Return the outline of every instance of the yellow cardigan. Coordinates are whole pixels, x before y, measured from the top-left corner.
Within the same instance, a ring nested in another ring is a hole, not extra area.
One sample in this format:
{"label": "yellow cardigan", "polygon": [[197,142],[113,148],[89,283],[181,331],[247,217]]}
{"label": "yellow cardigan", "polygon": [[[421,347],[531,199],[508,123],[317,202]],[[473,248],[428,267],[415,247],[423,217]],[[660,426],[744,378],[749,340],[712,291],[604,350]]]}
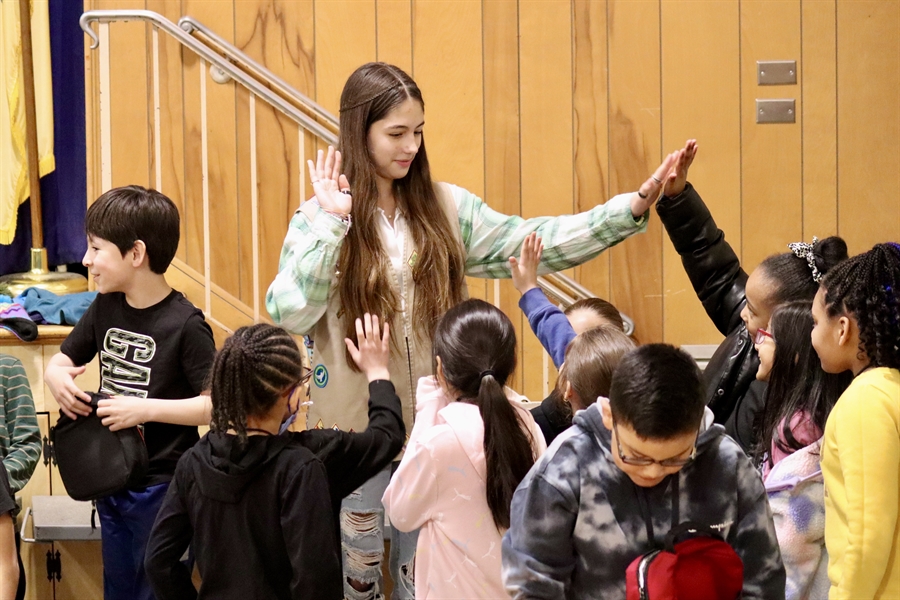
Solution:
{"label": "yellow cardigan", "polygon": [[900,599],[900,470],[900,370],[877,368],[859,374],[837,402],[827,421],[821,461],[825,487],[825,541],[829,556],[830,600]]}

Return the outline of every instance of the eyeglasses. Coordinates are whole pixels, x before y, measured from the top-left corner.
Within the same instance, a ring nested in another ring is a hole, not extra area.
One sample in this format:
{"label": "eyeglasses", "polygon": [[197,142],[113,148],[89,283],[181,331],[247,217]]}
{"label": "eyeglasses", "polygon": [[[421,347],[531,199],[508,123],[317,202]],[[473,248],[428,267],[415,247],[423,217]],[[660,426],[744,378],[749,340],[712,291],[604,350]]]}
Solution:
{"label": "eyeglasses", "polygon": [[770,338],[775,343],[775,338],[772,334],[765,330],[760,327],[757,331],[755,338],[755,345],[761,345],[765,342],[766,338]]}
{"label": "eyeglasses", "polygon": [[[302,375],[296,384],[295,384],[288,390],[287,395],[289,403],[294,397],[298,389],[302,387],[310,378],[313,374],[313,370],[307,367],[303,366]],[[296,414],[301,406],[308,406],[313,404],[308,400],[303,402],[298,402],[296,408],[292,409],[292,414]]]}
{"label": "eyeglasses", "polygon": [[633,466],[648,466],[654,464],[658,464],[663,467],[667,468],[674,467],[684,467],[695,459],[697,451],[697,440],[699,437],[699,430],[689,457],[685,458],[670,458],[659,461],[651,458],[642,458],[626,456],[623,452],[617,428],[617,422],[613,418],[613,429],[616,436],[616,440],[619,457],[623,463]]}

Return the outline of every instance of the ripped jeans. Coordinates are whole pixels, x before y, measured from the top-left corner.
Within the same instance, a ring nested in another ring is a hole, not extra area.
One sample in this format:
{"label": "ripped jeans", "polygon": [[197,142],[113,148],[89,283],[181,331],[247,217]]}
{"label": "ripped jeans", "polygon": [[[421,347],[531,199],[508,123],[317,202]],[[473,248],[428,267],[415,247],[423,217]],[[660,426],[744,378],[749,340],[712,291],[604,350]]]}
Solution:
{"label": "ripped jeans", "polygon": [[[383,597],[382,563],[384,552],[384,509],[381,499],[393,473],[399,464],[397,460],[344,499],[341,509],[340,518],[345,598],[349,600],[378,599]],[[403,533],[391,527],[389,569],[394,585],[391,600],[415,599],[414,578],[414,564],[418,531]],[[374,583],[373,589],[365,592],[359,592],[349,585],[348,578],[363,583]]]}

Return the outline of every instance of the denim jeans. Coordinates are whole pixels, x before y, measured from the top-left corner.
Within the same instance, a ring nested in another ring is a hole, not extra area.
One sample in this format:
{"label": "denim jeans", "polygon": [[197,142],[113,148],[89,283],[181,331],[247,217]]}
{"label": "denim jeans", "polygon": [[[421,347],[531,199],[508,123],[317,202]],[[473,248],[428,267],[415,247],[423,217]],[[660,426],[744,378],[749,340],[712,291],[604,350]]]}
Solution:
{"label": "denim jeans", "polygon": [[[372,598],[383,598],[382,566],[385,539],[384,510],[381,499],[392,475],[400,462],[394,462],[343,500],[340,517],[345,599],[360,600]],[[389,570],[393,583],[392,600],[415,599],[414,576],[414,565],[418,531],[404,533],[390,527],[390,542]],[[374,583],[373,589],[365,592],[360,592],[349,586],[348,579],[366,583]]]}
{"label": "denim jeans", "polygon": [[168,488],[167,482],[138,491],[127,490],[97,500],[96,505],[101,527],[104,593],[105,600],[153,600],[155,596],[144,572],[144,557],[151,530]]}

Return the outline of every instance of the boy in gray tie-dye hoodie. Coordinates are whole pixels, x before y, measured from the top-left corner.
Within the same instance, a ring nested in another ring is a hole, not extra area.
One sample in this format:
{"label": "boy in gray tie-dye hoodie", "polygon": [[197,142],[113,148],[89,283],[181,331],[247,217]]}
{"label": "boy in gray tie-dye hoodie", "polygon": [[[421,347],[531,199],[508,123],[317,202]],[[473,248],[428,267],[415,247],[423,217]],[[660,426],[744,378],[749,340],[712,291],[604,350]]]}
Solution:
{"label": "boy in gray tie-dye hoodie", "polygon": [[[609,399],[603,399],[575,415],[573,426],[558,437],[517,488],[511,506],[511,527],[503,538],[502,555],[504,585],[513,598],[583,598],[624,599],[626,595],[625,575],[628,565],[642,554],[660,547],[674,520],[702,522],[716,528],[742,559],[744,567],[743,599],[784,600],[785,575],[766,494],[759,475],[741,449],[712,418],[705,406],[701,374],[689,355],[671,346],[651,343],[626,354],[614,373]],[[677,489],[679,502],[672,504],[673,488]]]}

